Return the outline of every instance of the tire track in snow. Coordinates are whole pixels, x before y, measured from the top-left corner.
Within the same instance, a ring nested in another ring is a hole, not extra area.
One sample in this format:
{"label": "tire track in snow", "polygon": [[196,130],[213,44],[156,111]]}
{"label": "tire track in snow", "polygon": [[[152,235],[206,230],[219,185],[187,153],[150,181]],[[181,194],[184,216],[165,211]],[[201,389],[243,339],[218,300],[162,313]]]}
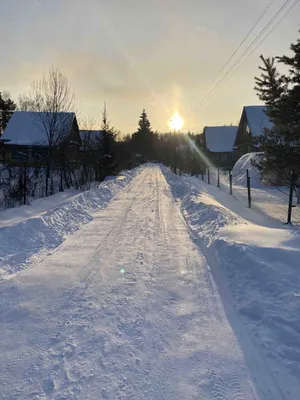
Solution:
{"label": "tire track in snow", "polygon": [[[127,219],[128,213],[132,206],[138,195],[135,195],[127,206],[125,210],[121,215],[121,218],[117,218],[106,236],[96,249],[95,253],[92,256],[87,262],[93,265],[81,280],[80,278],[79,285],[77,284],[65,293],[62,294],[62,300],[58,302],[60,308],[65,306],[71,302],[75,303],[81,300],[84,296],[96,275],[101,274],[102,263],[99,263],[97,268],[95,268],[95,262],[98,261],[101,253],[101,249],[105,248],[109,250],[106,254],[107,259],[117,250],[114,246],[109,248],[109,242],[116,243],[118,237],[121,229]],[[66,343],[69,347],[70,338],[64,337],[64,329],[69,322],[70,316],[66,315],[64,319],[59,321],[55,335],[54,333],[55,342],[62,343]],[[115,201],[122,201],[130,191],[132,183],[131,183],[121,193],[116,196]],[[137,177],[134,184],[147,178],[149,171],[145,170]],[[67,371],[64,350],[61,353],[61,358],[64,371]],[[66,376],[65,382],[66,381],[72,384],[74,383],[70,378],[68,372],[65,372]],[[84,239],[84,235],[85,229],[79,236],[80,239]],[[86,310],[86,305],[83,311],[84,313]],[[50,348],[52,352],[53,345]],[[102,354],[104,352],[102,346]],[[52,311],[55,312],[55,307]]]}

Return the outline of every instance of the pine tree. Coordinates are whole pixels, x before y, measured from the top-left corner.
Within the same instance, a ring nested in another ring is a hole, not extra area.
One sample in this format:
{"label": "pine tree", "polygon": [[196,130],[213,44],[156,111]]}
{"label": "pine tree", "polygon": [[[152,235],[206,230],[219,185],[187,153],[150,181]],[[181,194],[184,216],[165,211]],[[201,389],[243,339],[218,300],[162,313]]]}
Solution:
{"label": "pine tree", "polygon": [[258,165],[264,175],[272,173],[278,177],[284,183],[289,184],[291,179],[291,169],[300,174],[300,41],[298,40],[296,44],[292,44],[290,48],[294,54],[290,57],[277,57],[278,62],[288,66],[289,70],[287,74],[280,74],[275,65],[275,59],[261,57],[264,66],[259,68],[262,72],[261,78],[255,78],[256,84],[255,88],[258,93],[259,98],[267,105],[267,114],[274,125],[272,129],[265,129],[265,134],[255,140],[260,145],[260,149],[264,154]]}
{"label": "pine tree", "polygon": [[284,64],[289,70],[289,75],[283,77],[288,89],[287,94],[284,100],[285,100],[285,111],[287,115],[288,120],[290,129],[293,137],[293,133],[295,133],[295,137],[299,140],[300,118],[300,39],[298,39],[296,43],[291,44],[290,49],[293,53],[291,57],[286,56],[278,57],[279,63]]}
{"label": "pine tree", "polygon": [[101,174],[103,178],[110,175],[114,175],[116,166],[115,163],[115,147],[116,135],[115,128],[111,127],[107,117],[106,104],[105,104],[103,113],[102,114],[101,137],[99,145],[100,149],[101,160],[102,172]]}
{"label": "pine tree", "polygon": [[155,158],[154,143],[154,134],[152,130],[150,122],[145,109],[143,109],[138,124],[138,129],[136,133],[134,133],[132,139],[133,143],[133,147],[136,153],[139,153],[145,160],[150,161]]}
{"label": "pine tree", "polygon": [[140,117],[139,124],[138,122],[139,127],[137,133],[148,135],[152,133],[151,125],[146,112],[144,108]]}
{"label": "pine tree", "polygon": [[259,70],[262,71],[260,78],[256,77],[255,80],[256,84],[255,89],[258,93],[259,97],[268,107],[267,111],[268,115],[271,119],[278,119],[278,113],[280,109],[280,105],[281,101],[285,88],[284,82],[284,78],[280,75],[275,65],[275,58],[265,58],[262,54],[260,57],[263,63],[263,66],[259,66]]}
{"label": "pine tree", "polygon": [[10,97],[9,93],[3,93],[3,95],[0,91],[0,135],[2,134],[7,125],[10,118],[12,114],[15,110],[16,109],[16,105],[10,98]]}

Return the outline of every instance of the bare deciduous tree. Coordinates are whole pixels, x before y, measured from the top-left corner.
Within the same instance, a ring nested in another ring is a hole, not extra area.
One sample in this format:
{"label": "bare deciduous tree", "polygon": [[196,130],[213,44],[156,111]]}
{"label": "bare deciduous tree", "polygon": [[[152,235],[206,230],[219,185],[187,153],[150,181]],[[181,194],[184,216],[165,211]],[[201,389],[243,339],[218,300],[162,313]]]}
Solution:
{"label": "bare deciduous tree", "polygon": [[82,159],[81,184],[83,185],[90,182],[95,179],[98,170],[97,166],[99,162],[99,153],[98,148],[97,137],[95,133],[95,129],[96,123],[95,119],[91,119],[83,118],[80,122],[80,127],[82,134]]}
{"label": "bare deciduous tree", "polygon": [[48,154],[46,168],[46,197],[49,193],[49,181],[51,177],[51,172],[53,161],[53,154],[54,148],[64,141],[70,132],[71,123],[73,116],[71,113],[75,112],[75,99],[74,92],[70,89],[67,77],[58,69],[52,67],[42,79],[33,81],[30,94],[23,95],[19,99],[19,107],[23,110],[37,112],[34,116],[42,126],[46,134],[47,138]]}
{"label": "bare deciduous tree", "polygon": [[31,98],[29,94],[23,94],[18,97],[18,103],[17,107],[18,111],[33,111],[34,107],[34,103],[32,98]]}

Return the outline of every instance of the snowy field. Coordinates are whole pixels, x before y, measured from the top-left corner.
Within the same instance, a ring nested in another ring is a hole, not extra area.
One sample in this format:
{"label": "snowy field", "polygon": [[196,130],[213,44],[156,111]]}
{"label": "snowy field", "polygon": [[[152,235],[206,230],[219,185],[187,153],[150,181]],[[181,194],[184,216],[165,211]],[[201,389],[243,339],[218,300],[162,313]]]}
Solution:
{"label": "snowy field", "polygon": [[247,209],[219,190],[201,183],[199,179],[178,177],[163,167],[148,165],[101,184],[99,188],[57,201],[52,206],[39,204],[27,219],[25,207],[16,217],[3,214],[0,251],[2,272],[0,314],[1,331],[0,352],[0,375],[1,399],[43,399],[204,400],[299,400],[300,386],[299,302],[300,294],[298,266],[299,252],[299,235],[268,218],[262,219],[259,213]]}

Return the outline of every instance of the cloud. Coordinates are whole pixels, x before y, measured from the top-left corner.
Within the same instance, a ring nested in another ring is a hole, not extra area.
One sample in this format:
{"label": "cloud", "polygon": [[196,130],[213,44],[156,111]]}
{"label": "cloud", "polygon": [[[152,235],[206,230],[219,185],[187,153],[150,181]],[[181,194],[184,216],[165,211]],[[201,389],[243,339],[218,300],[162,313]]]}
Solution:
{"label": "cloud", "polygon": [[111,58],[100,54],[84,53],[77,53],[68,53],[54,57],[54,64],[68,75],[69,81],[79,94],[84,97],[96,98],[100,96],[107,97],[118,97],[122,99],[140,99],[150,95],[150,91],[137,77],[135,73],[126,62],[126,61],[120,58]]}

